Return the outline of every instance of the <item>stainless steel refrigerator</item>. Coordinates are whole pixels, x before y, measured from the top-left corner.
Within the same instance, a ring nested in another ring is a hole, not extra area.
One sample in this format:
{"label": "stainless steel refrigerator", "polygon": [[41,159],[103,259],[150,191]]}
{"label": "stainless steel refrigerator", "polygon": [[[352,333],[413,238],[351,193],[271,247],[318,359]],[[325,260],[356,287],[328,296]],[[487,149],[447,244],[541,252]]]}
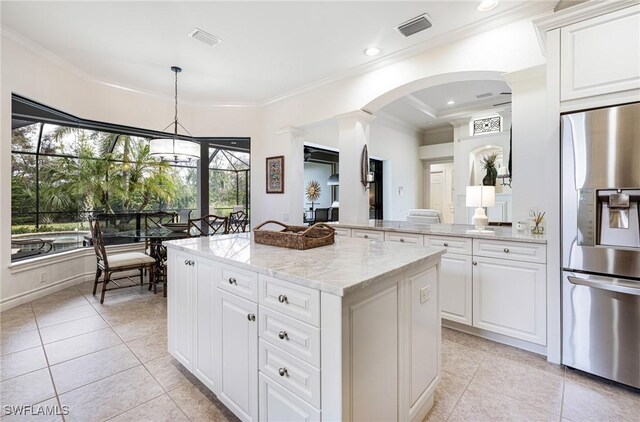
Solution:
{"label": "stainless steel refrigerator", "polygon": [[563,115],[562,120],[562,307],[563,321],[562,364],[640,388],[640,103],[629,104]]}

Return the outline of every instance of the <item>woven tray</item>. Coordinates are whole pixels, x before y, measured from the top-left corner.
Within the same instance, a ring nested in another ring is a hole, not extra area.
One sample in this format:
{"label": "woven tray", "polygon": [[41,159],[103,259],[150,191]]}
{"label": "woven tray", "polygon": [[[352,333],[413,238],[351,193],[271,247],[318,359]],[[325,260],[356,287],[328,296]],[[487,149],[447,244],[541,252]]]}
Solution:
{"label": "woven tray", "polygon": [[[259,244],[303,250],[334,244],[335,229],[323,223],[317,223],[309,227],[303,226],[288,226],[277,221],[269,220],[255,227],[253,231],[254,235],[254,241]],[[285,228],[279,231],[267,230],[258,230],[263,226],[270,223],[277,224]]]}

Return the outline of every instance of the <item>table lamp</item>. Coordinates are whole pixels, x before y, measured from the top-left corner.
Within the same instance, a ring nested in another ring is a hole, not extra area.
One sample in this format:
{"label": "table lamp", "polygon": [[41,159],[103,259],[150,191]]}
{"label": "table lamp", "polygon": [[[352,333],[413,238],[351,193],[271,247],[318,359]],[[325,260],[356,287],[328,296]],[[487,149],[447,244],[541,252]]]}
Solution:
{"label": "table lamp", "polygon": [[475,207],[475,213],[471,220],[473,225],[475,226],[475,230],[467,230],[467,233],[474,233],[493,234],[493,230],[485,230],[485,227],[488,226],[488,218],[485,212],[484,208],[494,206],[495,204],[495,186],[467,186],[466,191],[466,207]]}

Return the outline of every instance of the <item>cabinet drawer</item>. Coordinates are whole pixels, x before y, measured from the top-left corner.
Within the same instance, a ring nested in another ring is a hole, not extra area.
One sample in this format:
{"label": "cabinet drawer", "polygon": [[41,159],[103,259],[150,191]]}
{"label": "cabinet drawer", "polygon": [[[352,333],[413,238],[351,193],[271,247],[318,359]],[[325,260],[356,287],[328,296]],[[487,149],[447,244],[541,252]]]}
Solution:
{"label": "cabinet drawer", "polygon": [[546,263],[546,244],[541,244],[518,242],[510,242],[493,240],[479,239],[474,239],[473,244],[474,256],[481,256],[529,262],[542,263]]}
{"label": "cabinet drawer", "polygon": [[357,238],[362,238],[372,240],[384,241],[384,232],[382,231],[369,230],[359,229],[352,229],[352,237]]}
{"label": "cabinet drawer", "polygon": [[260,293],[259,303],[305,322],[318,326],[320,322],[320,298],[319,291],[287,282],[282,281],[268,276],[260,275]]}
{"label": "cabinet drawer", "polygon": [[441,248],[446,248],[448,252],[471,255],[472,251],[472,238],[442,236],[426,235],[424,237],[424,245],[427,246]]}
{"label": "cabinet drawer", "polygon": [[228,266],[222,265],[222,276],[220,281],[218,287],[222,289],[257,303],[258,297],[258,280],[257,273]]}
{"label": "cabinet drawer", "polygon": [[412,244],[423,245],[423,235],[412,233],[389,232],[385,232],[384,237],[385,241],[394,242],[407,243]]}
{"label": "cabinet drawer", "polygon": [[282,386],[299,397],[307,401],[317,408],[320,408],[320,370],[305,362],[283,351],[277,347],[260,339],[259,350],[259,366],[261,373],[267,375]]}
{"label": "cabinet drawer", "polygon": [[285,351],[317,367],[320,367],[320,330],[307,324],[294,319],[268,308],[261,306],[259,308],[259,336],[266,341],[279,347]]}
{"label": "cabinet drawer", "polygon": [[332,226],[335,230],[335,234],[336,236],[351,237],[351,229],[349,228],[338,227]]}
{"label": "cabinet drawer", "polygon": [[297,421],[314,422],[320,422],[321,412],[285,389],[263,374],[260,374],[259,381],[259,402],[260,400],[259,410],[260,420],[267,422]]}

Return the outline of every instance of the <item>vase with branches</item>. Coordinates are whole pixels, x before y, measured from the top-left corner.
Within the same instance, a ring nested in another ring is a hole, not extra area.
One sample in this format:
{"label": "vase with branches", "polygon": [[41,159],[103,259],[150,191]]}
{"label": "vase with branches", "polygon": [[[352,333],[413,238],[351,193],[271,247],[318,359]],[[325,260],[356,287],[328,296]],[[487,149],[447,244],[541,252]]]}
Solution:
{"label": "vase with branches", "polygon": [[495,186],[498,173],[496,166],[498,155],[497,151],[486,155],[481,159],[480,163],[486,172],[486,174],[482,181],[483,185],[488,186]]}

